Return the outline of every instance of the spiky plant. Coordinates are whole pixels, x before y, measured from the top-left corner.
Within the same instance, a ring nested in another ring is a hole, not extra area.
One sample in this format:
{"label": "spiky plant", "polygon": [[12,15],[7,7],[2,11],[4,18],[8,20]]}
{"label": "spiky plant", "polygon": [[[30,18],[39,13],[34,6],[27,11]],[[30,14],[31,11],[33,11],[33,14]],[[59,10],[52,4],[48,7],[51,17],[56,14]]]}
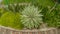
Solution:
{"label": "spiky plant", "polygon": [[41,22],[42,24],[42,14],[40,12],[43,10],[39,10],[38,12],[38,7],[31,6],[27,6],[27,8],[26,6],[22,12],[22,19],[21,17],[22,20],[21,21],[24,26],[29,29],[35,29],[39,28],[40,24]]}
{"label": "spiky plant", "polygon": [[26,5],[20,5],[19,3],[17,4],[18,3],[14,4],[4,5],[5,7],[4,8],[5,10],[14,12],[14,13],[22,11],[25,6]]}

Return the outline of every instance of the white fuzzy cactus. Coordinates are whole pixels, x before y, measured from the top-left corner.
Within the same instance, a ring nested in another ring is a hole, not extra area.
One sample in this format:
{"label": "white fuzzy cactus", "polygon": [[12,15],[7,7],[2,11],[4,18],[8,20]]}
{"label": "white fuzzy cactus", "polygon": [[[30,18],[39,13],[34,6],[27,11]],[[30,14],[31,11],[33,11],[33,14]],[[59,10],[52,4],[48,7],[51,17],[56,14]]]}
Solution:
{"label": "white fuzzy cactus", "polygon": [[43,15],[39,13],[43,10],[39,10],[38,12],[38,7],[31,6],[27,6],[27,8],[26,6],[22,12],[22,19],[21,17],[22,21],[21,19],[22,23],[22,25],[23,23],[25,27],[29,29],[37,28],[41,25],[39,24],[42,23],[42,17]]}

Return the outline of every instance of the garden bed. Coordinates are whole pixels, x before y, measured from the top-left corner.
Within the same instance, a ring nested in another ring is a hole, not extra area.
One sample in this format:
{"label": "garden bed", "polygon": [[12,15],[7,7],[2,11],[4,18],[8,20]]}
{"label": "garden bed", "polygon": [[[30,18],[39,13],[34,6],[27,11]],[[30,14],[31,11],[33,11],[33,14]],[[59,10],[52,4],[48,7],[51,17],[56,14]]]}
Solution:
{"label": "garden bed", "polygon": [[[21,2],[20,3],[13,3],[11,4],[11,3],[6,3],[7,5],[5,5],[5,3],[1,5],[0,10],[1,12],[0,12],[1,16],[0,16],[0,25],[3,25],[3,26],[0,26],[0,34],[58,34],[60,32],[60,30],[58,29],[58,32],[57,29],[58,27],[60,27],[59,25],[60,25],[60,22],[59,21],[60,21],[59,16],[60,15],[60,12],[58,12],[60,10],[59,8],[57,8],[58,7],[58,4],[56,3],[55,4],[53,3],[53,5],[51,6],[47,4],[50,4],[50,3],[48,3],[49,1],[47,3],[46,7],[45,6],[46,3],[45,3],[45,0],[43,4],[40,4],[41,1],[40,0],[37,0],[37,2],[33,0],[33,1],[31,1],[31,4],[30,1],[29,2],[27,1],[28,3],[21,3]],[[51,27],[57,27],[57,28],[46,28],[47,25],[49,27],[51,26]],[[58,18],[56,18],[56,15]],[[39,3],[38,1],[40,1]],[[26,28],[25,30],[24,28]],[[44,3],[44,6],[43,6]],[[25,5],[27,5],[25,6]],[[55,5],[53,6],[53,5]],[[59,9],[57,10],[57,9]],[[6,27],[6,26],[8,26]],[[24,2],[25,2],[25,1]],[[33,1],[34,1],[34,2]],[[43,1],[42,1],[43,2]],[[52,4],[52,3],[51,4]],[[56,7],[57,6],[57,7]],[[59,6],[60,7],[60,6]],[[57,9],[56,9],[57,8]],[[57,13],[57,14],[56,14]],[[18,30],[19,29],[19,30]]]}

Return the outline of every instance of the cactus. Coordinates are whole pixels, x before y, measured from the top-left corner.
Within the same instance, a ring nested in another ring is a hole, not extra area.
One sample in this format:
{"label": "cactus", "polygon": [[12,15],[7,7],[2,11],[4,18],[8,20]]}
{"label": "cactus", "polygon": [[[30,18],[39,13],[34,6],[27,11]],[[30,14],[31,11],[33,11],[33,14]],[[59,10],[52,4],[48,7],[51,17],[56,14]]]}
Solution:
{"label": "cactus", "polygon": [[26,6],[22,12],[22,16],[21,21],[24,26],[25,27],[29,29],[35,29],[39,28],[41,23],[42,23],[42,17],[43,15],[41,13],[42,10],[39,10],[38,12],[38,7],[30,6],[27,7]]}

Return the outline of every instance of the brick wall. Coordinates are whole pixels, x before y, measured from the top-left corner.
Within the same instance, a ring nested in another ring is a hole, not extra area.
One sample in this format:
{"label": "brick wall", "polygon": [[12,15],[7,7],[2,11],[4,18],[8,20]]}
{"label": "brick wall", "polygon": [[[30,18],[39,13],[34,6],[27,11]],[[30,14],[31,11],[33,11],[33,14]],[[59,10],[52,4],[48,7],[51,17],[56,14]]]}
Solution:
{"label": "brick wall", "polygon": [[34,30],[16,30],[8,27],[0,26],[0,34],[58,34],[56,28],[50,28],[46,29],[48,28],[44,29]]}

